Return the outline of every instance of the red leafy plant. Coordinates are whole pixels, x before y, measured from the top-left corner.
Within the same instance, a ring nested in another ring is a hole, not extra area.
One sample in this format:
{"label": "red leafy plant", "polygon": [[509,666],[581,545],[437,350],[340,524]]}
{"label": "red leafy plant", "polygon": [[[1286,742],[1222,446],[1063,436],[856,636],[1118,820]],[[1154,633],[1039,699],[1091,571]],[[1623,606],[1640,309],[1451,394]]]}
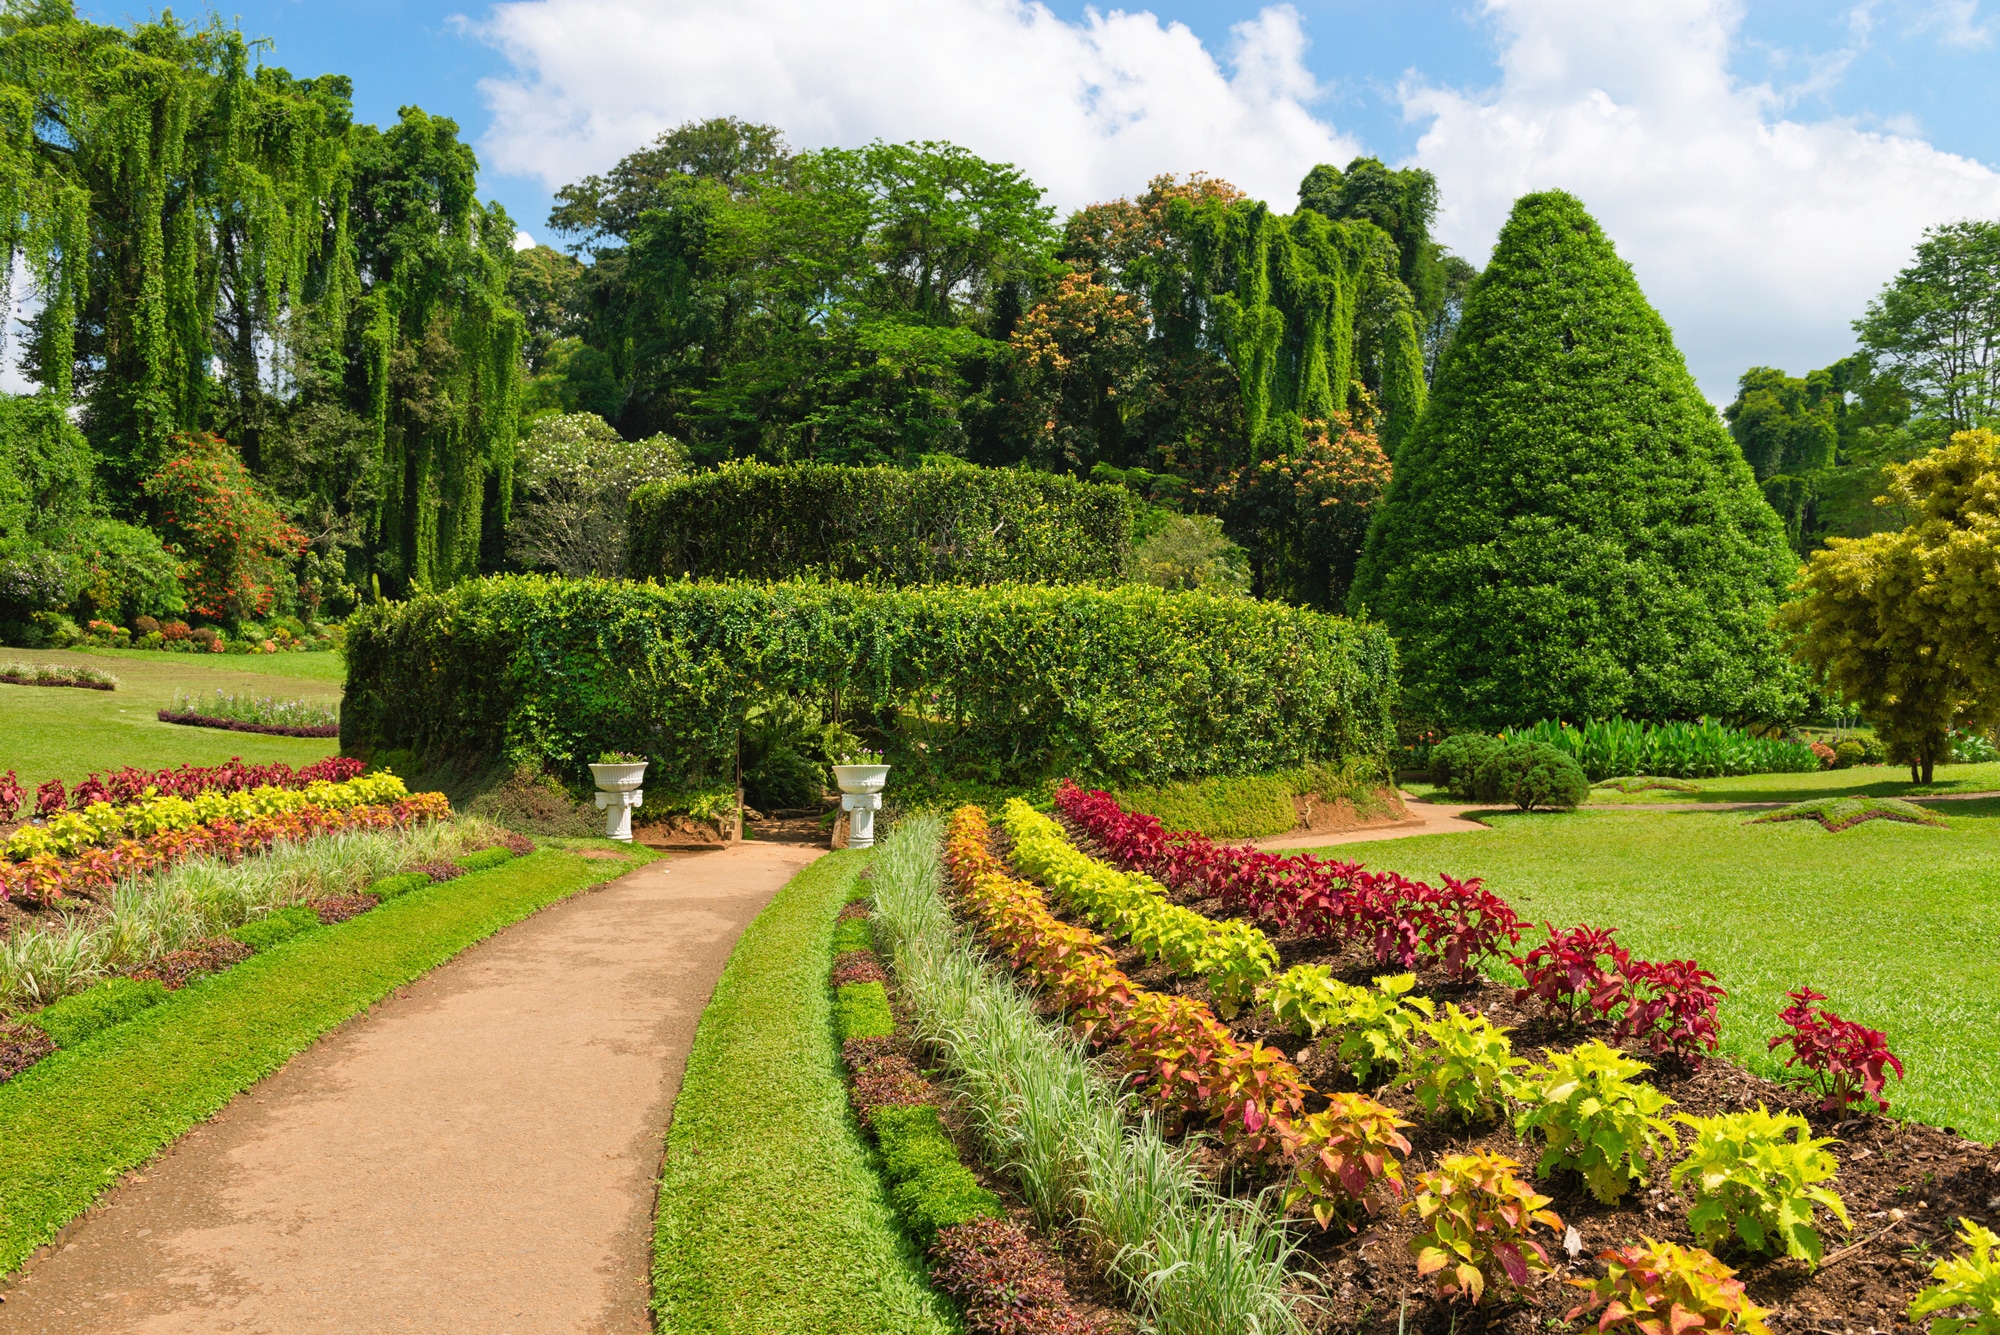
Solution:
{"label": "red leafy plant", "polygon": [[1847,1020],[1816,1004],[1828,998],[1807,985],[1786,994],[1792,1004],[1779,1012],[1779,1019],[1790,1030],[1769,1040],[1770,1051],[1786,1045],[1792,1049],[1784,1064],[1788,1067],[1803,1066],[1825,1097],[1821,1105],[1824,1110],[1845,1111],[1857,1103],[1872,1102],[1883,1112],[1890,1106],[1880,1095],[1886,1083],[1886,1069],[1893,1069],[1898,1079],[1904,1079],[1904,1064],[1886,1047],[1886,1034]]}
{"label": "red leafy plant", "polygon": [[1092,1335],[1102,1327],[1075,1307],[1058,1267],[1020,1226],[1008,1220],[981,1218],[940,1230],[931,1251],[933,1280],[938,1288],[963,1304],[965,1328],[973,1335]]}
{"label": "red leafy plant", "polygon": [[26,790],[19,780],[15,771],[10,769],[0,780],[0,822],[13,821],[26,797]]}
{"label": "red leafy plant", "polygon": [[60,779],[53,778],[38,786],[36,793],[37,800],[36,816],[41,819],[48,819],[66,810],[68,803],[67,792]]}
{"label": "red leafy plant", "polygon": [[1671,1056],[1690,1063],[1700,1063],[1705,1052],[1711,1053],[1719,1047],[1718,1006],[1728,993],[1717,984],[1714,975],[1691,960],[1657,962],[1631,961],[1625,970],[1628,984],[1626,1006],[1616,1031],[1621,1044],[1642,1040],[1656,1056]]}
{"label": "red leafy plant", "polygon": [[1548,941],[1511,961],[1524,974],[1524,986],[1516,992],[1516,1003],[1537,997],[1547,1011],[1576,1021],[1592,1010],[1605,1017],[1626,998],[1629,952],[1615,941],[1615,929],[1600,929],[1581,924],[1564,932],[1547,923]]}

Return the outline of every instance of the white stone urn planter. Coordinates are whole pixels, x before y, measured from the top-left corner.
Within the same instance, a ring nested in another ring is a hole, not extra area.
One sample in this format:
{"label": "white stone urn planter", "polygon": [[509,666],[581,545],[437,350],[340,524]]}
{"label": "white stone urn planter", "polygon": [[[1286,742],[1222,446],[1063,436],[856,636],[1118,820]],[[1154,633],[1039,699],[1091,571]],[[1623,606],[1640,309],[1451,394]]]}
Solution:
{"label": "white stone urn planter", "polygon": [[607,813],[606,836],[610,839],[631,842],[631,811],[643,804],[642,783],[649,761],[626,763],[592,763],[590,767],[598,790],[594,797],[596,806]]}
{"label": "white stone urn planter", "polygon": [[832,767],[836,781],[842,793],[841,806],[849,815],[848,848],[870,848],[874,841],[873,825],[875,813],[881,807],[881,793],[885,785],[890,766],[886,764],[837,764]]}

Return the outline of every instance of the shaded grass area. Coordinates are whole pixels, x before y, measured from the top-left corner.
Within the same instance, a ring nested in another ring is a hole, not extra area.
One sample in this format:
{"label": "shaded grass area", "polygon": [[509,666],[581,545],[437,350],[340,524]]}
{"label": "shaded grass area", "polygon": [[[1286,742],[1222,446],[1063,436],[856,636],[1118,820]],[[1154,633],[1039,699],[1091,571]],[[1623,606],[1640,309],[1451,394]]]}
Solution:
{"label": "shaded grass area", "polygon": [[1975,800],[1941,805],[1948,830],[1875,819],[1835,835],[1810,822],[1754,823],[1747,813],[1615,811],[1491,816],[1492,833],[1417,837],[1337,850],[1371,865],[1421,876],[1481,876],[1528,920],[1613,927],[1641,958],[1695,958],[1730,991],[1721,1011],[1724,1047],[1754,1071],[1779,1073],[1765,1048],[1788,989],[1811,982],[1844,1017],[1887,1032],[1889,1044],[1907,1062],[1908,1080],[1887,1088],[1895,1113],[1990,1141],[2000,1137],[2000,1025],[1995,1024],[1995,998],[2000,996],[2000,800]]}
{"label": "shaded grass area", "polygon": [[547,848],[498,868],[414,891],[344,923],[305,932],[216,976],[202,980],[71,1049],[60,1051],[0,1087],[0,1275],[9,1272],[127,1170],[136,1167],[329,1030],[493,932],[581,889],[617,876],[649,859],[641,849],[630,862],[589,859]]}
{"label": "shaded grass area", "polygon": [[957,1331],[956,1317],[928,1285],[922,1260],[899,1227],[849,1107],[833,1030],[828,982],[835,918],[870,855],[858,852],[825,856],[793,878],[741,938],[703,1015],[674,1112],[660,1185],[654,1261],[654,1307],[660,1330],[671,1335],[858,1335]]}
{"label": "shaded grass area", "polygon": [[1595,788],[1589,800],[1591,805],[1619,805],[1673,802],[1778,802],[1791,803],[1838,796],[1906,797],[1956,793],[2000,791],[2000,763],[1937,765],[1931,785],[1911,784],[1907,766],[1865,766],[1800,774],[1772,774],[1690,780],[1700,791],[1685,793],[1654,790],[1628,795]]}
{"label": "shaded grass area", "polygon": [[340,679],[276,678],[245,667],[294,659],[337,659],[333,653],[258,656],[142,654],[143,661],[111,661],[120,651],[50,651],[6,650],[3,655],[33,662],[85,663],[111,670],[119,679],[119,689],[109,692],[0,684],[0,773],[13,769],[30,790],[51,777],[72,785],[93,770],[103,774],[126,764],[152,770],[181,764],[211,765],[237,755],[253,763],[307,764],[338,752],[338,739],[303,739],[185,727],[158,721],[157,711],[173,706],[177,691],[211,698],[217,688],[239,695],[308,698],[335,704],[341,693]]}

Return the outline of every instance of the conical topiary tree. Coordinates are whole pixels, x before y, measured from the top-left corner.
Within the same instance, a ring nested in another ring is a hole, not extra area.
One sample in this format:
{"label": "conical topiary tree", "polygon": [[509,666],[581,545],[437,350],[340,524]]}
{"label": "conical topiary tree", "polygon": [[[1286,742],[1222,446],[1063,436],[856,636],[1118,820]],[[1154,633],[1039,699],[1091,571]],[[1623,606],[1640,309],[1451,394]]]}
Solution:
{"label": "conical topiary tree", "polygon": [[1407,715],[1460,725],[1499,726],[1549,717],[1776,717],[1798,708],[1804,683],[1768,624],[1797,565],[1781,526],[1712,406],[1700,394],[1660,317],[1581,202],[1564,192],[1545,192],[1519,200],[1466,307],[1422,418],[1396,461],[1394,479],[1363,550],[1349,604],[1385,622],[1399,640]]}

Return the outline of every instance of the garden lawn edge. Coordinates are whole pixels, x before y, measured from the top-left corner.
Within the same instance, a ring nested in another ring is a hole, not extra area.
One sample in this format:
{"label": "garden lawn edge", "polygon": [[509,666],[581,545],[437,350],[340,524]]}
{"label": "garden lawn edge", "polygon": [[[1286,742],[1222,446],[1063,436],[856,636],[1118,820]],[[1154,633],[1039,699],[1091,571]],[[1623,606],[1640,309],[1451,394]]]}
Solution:
{"label": "garden lawn edge", "polygon": [[669,1128],[658,1196],[652,1302],[662,1335],[940,1335],[960,1329],[950,1305],[930,1288],[922,1258],[899,1224],[851,1107],[834,1028],[829,973],[836,916],[872,855],[859,851],[826,855],[796,875],[744,932],[702,1016]]}
{"label": "garden lawn edge", "polygon": [[329,1031],[475,943],[561,899],[634,869],[639,861],[615,862],[546,849],[493,869],[416,890],[339,924],[310,930],[176,992],[166,1001],[46,1058],[0,1087],[0,1274],[9,1275],[127,1171],[136,1168]]}

